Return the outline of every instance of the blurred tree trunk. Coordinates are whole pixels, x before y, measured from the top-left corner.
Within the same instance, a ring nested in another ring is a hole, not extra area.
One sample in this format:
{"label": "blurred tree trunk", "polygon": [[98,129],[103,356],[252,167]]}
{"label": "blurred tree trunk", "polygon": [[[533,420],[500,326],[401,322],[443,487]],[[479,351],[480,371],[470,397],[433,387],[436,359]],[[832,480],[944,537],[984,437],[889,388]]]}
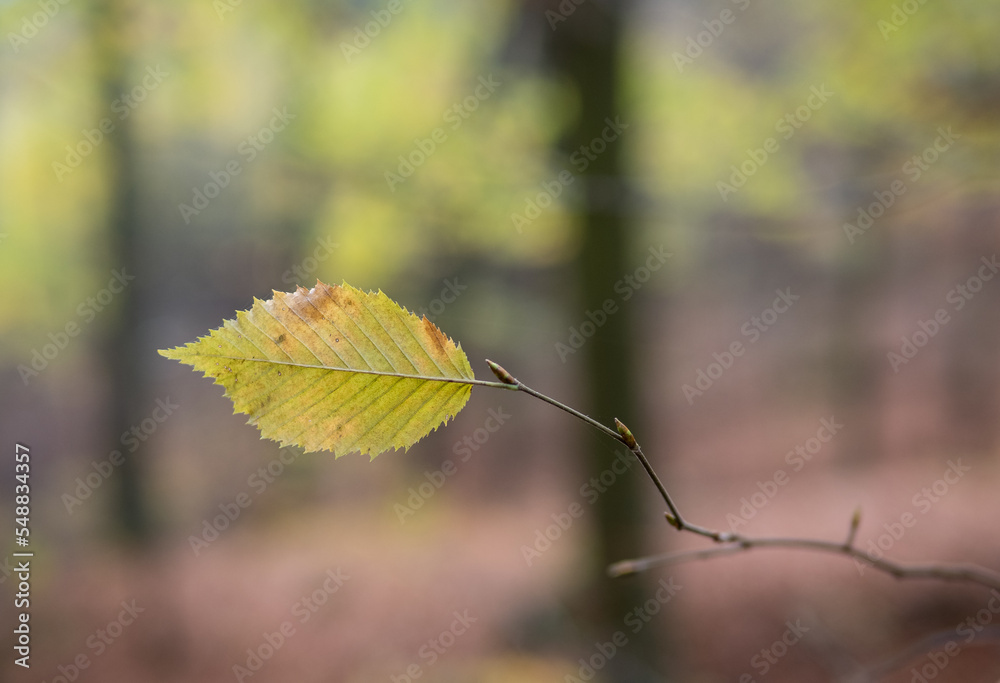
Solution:
{"label": "blurred tree trunk", "polygon": [[[147,417],[154,406],[144,390],[144,367],[139,357],[139,327],[144,270],[141,266],[138,245],[141,219],[138,180],[140,173],[132,129],[132,115],[120,120],[117,115],[110,114],[116,126],[105,136],[101,146],[106,160],[108,196],[107,230],[108,270],[118,269],[135,278],[116,297],[103,316],[105,336],[101,353],[108,384],[108,450],[120,450],[124,455],[124,461],[110,476],[115,498],[111,511],[114,530],[131,543],[142,544],[149,539],[150,523],[143,491],[141,458],[144,450],[141,440],[138,450],[130,453],[120,440],[120,435]],[[95,58],[97,65],[99,97],[98,116],[109,116],[111,105],[134,85],[129,81],[133,33],[127,31],[131,4],[126,0],[104,0],[91,6],[90,16]]]}
{"label": "blurred tree trunk", "polygon": [[[845,241],[832,268],[831,325],[827,367],[830,402],[834,417],[845,426],[833,442],[838,462],[852,465],[873,464],[886,455],[887,448],[884,387],[883,382],[888,365],[885,352],[874,333],[883,324],[886,313],[885,293],[892,276],[892,235],[885,226],[878,224],[850,243]],[[844,170],[844,177],[854,179],[845,185],[840,200],[844,207],[850,207],[848,221],[855,224],[858,208],[867,207],[880,179],[866,177],[865,169],[881,163],[893,152],[885,142],[880,141],[852,150]]]}
{"label": "blurred tree trunk", "polygon": [[[636,267],[628,259],[631,238],[621,160],[625,141],[616,139],[584,156],[590,160],[584,171],[574,168],[575,186],[582,191],[582,249],[576,265],[577,296],[573,306],[574,324],[587,320],[585,310],[599,311],[605,299],[615,299],[619,309],[583,346],[585,406],[595,418],[608,425],[618,416],[641,437],[641,425],[635,424],[636,408],[630,309],[614,292],[614,283]],[[639,467],[617,479],[593,504],[597,544],[587,583],[586,598],[593,611],[593,637],[605,640],[620,629],[629,637],[624,653],[612,659],[599,677],[611,681],[663,680],[652,672],[663,667],[663,658],[657,655],[655,622],[635,634],[623,627],[624,616],[649,599],[654,592],[638,580],[609,580],[604,571],[610,563],[643,553],[642,533],[646,508],[642,502],[650,487]],[[627,125],[620,99],[620,81],[623,26],[628,5],[624,2],[578,4],[551,0],[543,3],[547,26],[550,58],[554,67],[569,81],[578,96],[580,111],[562,144],[567,155],[588,146],[620,115]],[[613,444],[600,439],[587,438],[589,477],[597,477],[611,466]]]}
{"label": "blurred tree trunk", "polygon": [[888,260],[888,247],[881,233],[864,235],[869,243],[852,245],[853,252],[842,258],[834,276],[829,373],[833,416],[846,427],[842,434],[837,434],[835,446],[840,462],[873,463],[884,455],[885,449],[882,387],[878,378],[882,377],[887,364],[885,355],[872,336],[872,330],[876,329],[883,304],[874,294],[885,291],[886,267]]}
{"label": "blurred tree trunk", "polygon": [[[966,288],[969,298],[959,311],[953,302],[946,303],[951,319],[943,333],[943,394],[945,398],[945,421],[951,433],[946,436],[948,446],[974,456],[991,453],[997,442],[997,415],[1000,410],[1000,396],[998,392],[997,343],[1000,338],[1000,321],[996,315],[984,315],[972,312],[994,309],[1000,300],[1000,285],[986,280],[978,293]],[[999,208],[988,202],[955,209],[958,224],[949,239],[952,255],[947,265],[955,274],[953,281],[957,285],[977,276],[980,267],[996,253],[995,231],[987,227],[995,223]]]}

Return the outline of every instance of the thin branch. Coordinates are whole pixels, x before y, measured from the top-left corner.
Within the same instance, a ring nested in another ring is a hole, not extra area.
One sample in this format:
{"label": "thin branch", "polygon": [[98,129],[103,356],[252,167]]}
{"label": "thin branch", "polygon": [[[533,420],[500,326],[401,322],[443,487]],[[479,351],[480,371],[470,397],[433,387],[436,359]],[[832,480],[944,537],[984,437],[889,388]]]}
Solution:
{"label": "thin branch", "polygon": [[693,529],[683,518],[668,492],[639,446],[635,441],[627,427],[615,418],[617,424],[626,444],[642,465],[647,474],[653,482],[670,511],[667,516],[668,521],[678,530]]}
{"label": "thin branch", "polygon": [[580,412],[525,385],[493,361],[487,360],[488,365],[501,383],[475,381],[479,384],[521,391],[550,404],[589,424],[629,448],[641,464],[669,509],[665,516],[668,522],[679,531],[687,531],[710,539],[721,545],[705,549],[670,553],[618,562],[607,569],[610,576],[618,577],[646,570],[654,566],[686,562],[740,553],[759,548],[775,548],[809,550],[843,555],[864,563],[869,567],[901,579],[932,579],[944,581],[973,583],[1000,590],[1000,573],[974,564],[907,564],[884,559],[874,559],[853,546],[861,519],[861,508],[854,510],[845,542],[839,543],[819,539],[772,537],[749,537],[729,532],[716,531],[686,521],[628,428],[615,417],[616,431]]}
{"label": "thin branch", "polygon": [[[550,404],[568,413],[594,427],[614,439],[624,443],[623,439],[617,432],[588,416],[572,408],[525,385],[496,363],[487,359],[487,363],[493,372],[502,382],[498,385],[503,388],[516,390],[524,392]],[[497,384],[492,382],[488,385],[496,386]]]}
{"label": "thin branch", "polygon": [[514,377],[497,363],[487,359],[486,361],[492,372],[501,380],[500,387],[521,391],[550,404],[585,422],[629,448],[639,461],[671,511],[672,517],[667,517],[676,528],[681,529],[685,524],[669,494],[636,442],[630,431],[616,418],[617,431],[613,430],[594,419],[556,400],[529,387]]}
{"label": "thin branch", "polygon": [[659,565],[676,564],[740,553],[759,548],[775,548],[808,550],[842,555],[863,562],[866,566],[891,575],[898,579],[933,579],[945,581],[976,583],[989,588],[1000,589],[1000,573],[972,564],[945,564],[903,563],[882,559],[872,559],[863,551],[841,543],[816,539],[773,537],[747,537],[732,534],[733,540],[722,545],[699,550],[670,553],[619,562],[609,567],[608,572],[614,578],[646,570]]}
{"label": "thin branch", "polygon": [[673,523],[678,529],[682,528],[685,523],[679,511],[670,496],[641,449],[636,445],[632,451],[640,462],[662,497],[666,503],[673,517]]}

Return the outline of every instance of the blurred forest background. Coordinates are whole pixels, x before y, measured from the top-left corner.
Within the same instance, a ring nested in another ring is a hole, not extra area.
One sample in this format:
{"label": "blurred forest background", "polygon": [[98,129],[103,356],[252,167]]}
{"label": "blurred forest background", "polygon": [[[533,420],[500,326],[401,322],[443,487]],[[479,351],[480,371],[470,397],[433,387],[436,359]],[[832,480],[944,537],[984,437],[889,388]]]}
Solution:
{"label": "blurred forest background", "polygon": [[[274,2],[5,0],[0,7],[0,324],[3,450],[27,443],[32,449],[32,668],[12,664],[12,573],[2,569],[2,679],[44,681],[619,681],[983,681],[1000,679],[1000,650],[985,589],[927,582],[900,583],[841,558],[771,550],[610,580],[603,569],[617,559],[705,545],[665,525],[661,502],[638,468],[619,466],[614,442],[524,395],[478,389],[461,415],[404,454],[334,459],[265,442],[209,381],[155,352],[192,340],[259,298],[321,280],[383,291],[460,341],[479,377],[491,379],[482,358],[493,358],[526,383],[610,423],[618,416],[632,428],[688,518],[703,525],[753,534],[799,534],[841,540],[856,506],[864,509],[857,544],[902,560],[970,561],[1000,569],[996,536],[1000,392],[1000,280],[993,278],[1000,241],[1000,5],[980,0],[843,2],[534,0],[475,3],[406,0]],[[0,529],[13,529],[13,458],[3,457]]]}

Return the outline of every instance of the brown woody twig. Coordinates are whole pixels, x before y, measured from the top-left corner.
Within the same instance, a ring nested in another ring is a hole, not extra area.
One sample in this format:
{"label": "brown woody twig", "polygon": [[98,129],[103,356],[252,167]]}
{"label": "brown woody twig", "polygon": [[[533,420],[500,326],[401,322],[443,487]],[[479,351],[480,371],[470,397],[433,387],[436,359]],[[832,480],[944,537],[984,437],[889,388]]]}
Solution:
{"label": "brown woody twig", "polygon": [[716,531],[688,522],[682,515],[629,429],[615,417],[616,431],[580,412],[525,385],[496,363],[486,360],[492,371],[506,388],[526,393],[546,402],[582,420],[623,444],[635,455],[667,506],[666,520],[677,530],[690,532],[710,539],[720,545],[699,550],[683,551],[621,561],[607,568],[610,576],[618,577],[643,571],[655,566],[681,563],[740,553],[756,549],[796,549],[844,555],[898,579],[926,579],[977,584],[987,588],[1000,590],[1000,573],[974,564],[915,563],[902,563],[883,558],[875,559],[853,545],[861,520],[860,508],[852,516],[846,541],[839,543],[820,539],[775,537],[751,537],[729,532]]}

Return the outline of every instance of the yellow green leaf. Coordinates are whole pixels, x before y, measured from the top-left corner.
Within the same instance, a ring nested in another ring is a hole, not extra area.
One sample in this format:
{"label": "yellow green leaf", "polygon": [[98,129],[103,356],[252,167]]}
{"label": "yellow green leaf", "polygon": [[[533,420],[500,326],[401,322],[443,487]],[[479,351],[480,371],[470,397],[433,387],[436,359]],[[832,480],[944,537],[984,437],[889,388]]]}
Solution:
{"label": "yellow green leaf", "polygon": [[270,301],[255,299],[252,307],[193,343],[158,353],[194,367],[223,386],[236,412],[247,414],[265,437],[287,445],[298,445],[308,451],[329,450],[337,457],[355,450],[375,456],[389,449],[406,449],[462,410],[476,381],[464,351],[426,318],[419,318],[381,293],[363,292],[349,285],[331,286],[318,281],[316,287],[288,293],[275,291]]}

